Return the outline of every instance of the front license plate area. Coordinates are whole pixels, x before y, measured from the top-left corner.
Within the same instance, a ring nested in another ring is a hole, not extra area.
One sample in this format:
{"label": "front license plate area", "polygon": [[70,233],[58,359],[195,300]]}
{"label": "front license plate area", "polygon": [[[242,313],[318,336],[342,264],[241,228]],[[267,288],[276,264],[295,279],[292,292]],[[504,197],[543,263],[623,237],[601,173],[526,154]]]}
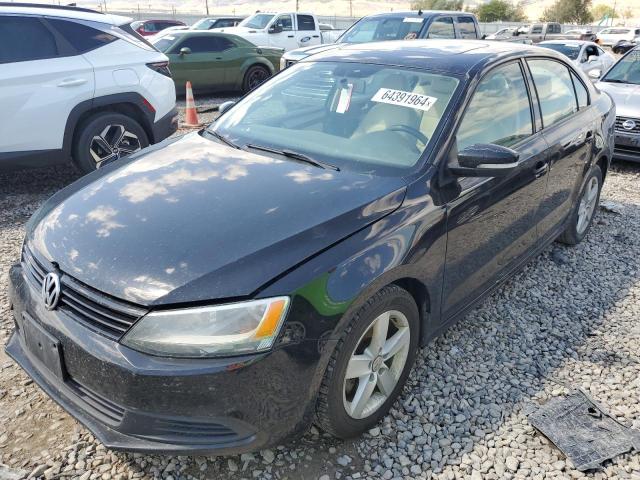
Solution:
{"label": "front license plate area", "polygon": [[36,323],[29,315],[23,313],[23,330],[26,346],[31,355],[35,357],[40,363],[57,377],[64,380],[64,372],[62,358],[62,350],[60,342]]}
{"label": "front license plate area", "polygon": [[627,146],[631,146],[636,147],[640,145],[640,136],[628,136],[623,134],[623,135],[618,134],[617,136],[616,134],[616,139],[615,143]]}

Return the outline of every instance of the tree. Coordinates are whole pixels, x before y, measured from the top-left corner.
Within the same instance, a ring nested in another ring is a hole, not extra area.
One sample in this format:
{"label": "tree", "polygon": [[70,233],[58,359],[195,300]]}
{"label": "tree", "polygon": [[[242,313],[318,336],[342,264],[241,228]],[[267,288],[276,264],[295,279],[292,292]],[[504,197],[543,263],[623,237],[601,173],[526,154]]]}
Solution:
{"label": "tree", "polygon": [[599,21],[605,17],[612,18],[614,14],[614,10],[611,6],[604,4],[596,4],[591,10],[592,15],[594,20]]}
{"label": "tree", "polygon": [[556,2],[551,6],[545,9],[541,18],[542,21],[550,21],[562,23],[587,24],[594,20],[590,10],[591,0],[556,0]]}
{"label": "tree", "polygon": [[506,0],[490,0],[490,1],[478,7],[475,12],[481,22],[509,21],[516,22],[521,22],[526,20],[526,16],[520,4],[515,5]]}
{"label": "tree", "polygon": [[411,2],[411,8],[414,10],[462,10],[464,0],[415,0]]}

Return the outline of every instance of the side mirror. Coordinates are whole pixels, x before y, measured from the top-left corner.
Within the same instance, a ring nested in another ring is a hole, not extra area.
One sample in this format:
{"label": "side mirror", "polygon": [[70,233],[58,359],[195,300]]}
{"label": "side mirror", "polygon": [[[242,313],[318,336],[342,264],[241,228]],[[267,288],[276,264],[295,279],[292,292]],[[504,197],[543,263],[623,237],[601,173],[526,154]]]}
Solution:
{"label": "side mirror", "polygon": [[518,166],[519,153],[509,148],[491,144],[474,144],[464,149],[458,153],[458,166],[450,166],[449,169],[454,175],[468,177],[488,177],[505,176],[515,170]]}
{"label": "side mirror", "polygon": [[600,79],[602,72],[600,69],[594,69],[588,72],[588,76],[592,79],[596,79],[594,80]]}
{"label": "side mirror", "polygon": [[234,101],[228,101],[221,104],[220,105],[218,109],[219,114],[221,115],[223,114],[236,104],[236,102]]}
{"label": "side mirror", "polygon": [[191,49],[187,47],[182,47],[184,48],[181,48],[179,53],[180,53],[181,57],[183,55],[188,55],[192,53]]}
{"label": "side mirror", "polygon": [[268,32],[270,34],[282,33],[283,29],[281,25],[273,24],[273,25],[269,27]]}

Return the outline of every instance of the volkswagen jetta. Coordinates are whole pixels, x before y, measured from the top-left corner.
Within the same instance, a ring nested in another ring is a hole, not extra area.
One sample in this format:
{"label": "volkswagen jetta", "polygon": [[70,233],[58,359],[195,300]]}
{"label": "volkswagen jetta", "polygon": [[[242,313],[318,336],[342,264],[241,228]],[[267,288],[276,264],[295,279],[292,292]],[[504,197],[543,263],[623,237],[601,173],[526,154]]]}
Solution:
{"label": "volkswagen jetta", "polygon": [[503,43],[416,40],[352,46],[311,57],[278,75],[230,108],[210,127],[152,147],[104,166],[51,197],[29,221],[21,262],[10,270],[10,293],[16,325],[6,350],[50,396],[90,429],[107,447],[134,451],[224,453],[264,448],[305,429],[312,420],[336,437],[356,436],[378,422],[399,395],[418,351],[556,238],[571,245],[580,242],[589,230],[612,153],[614,108],[566,58],[548,49]]}

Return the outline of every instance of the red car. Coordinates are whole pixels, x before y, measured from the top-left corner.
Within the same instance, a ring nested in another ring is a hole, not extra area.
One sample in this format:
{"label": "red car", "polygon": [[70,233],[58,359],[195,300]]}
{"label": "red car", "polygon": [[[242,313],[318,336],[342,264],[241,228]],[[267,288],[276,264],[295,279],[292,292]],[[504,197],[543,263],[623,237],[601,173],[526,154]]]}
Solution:
{"label": "red car", "polygon": [[178,26],[185,26],[187,25],[183,22],[175,20],[149,20],[145,21],[140,21],[132,22],[131,27],[142,36],[148,36],[153,35],[169,27]]}

